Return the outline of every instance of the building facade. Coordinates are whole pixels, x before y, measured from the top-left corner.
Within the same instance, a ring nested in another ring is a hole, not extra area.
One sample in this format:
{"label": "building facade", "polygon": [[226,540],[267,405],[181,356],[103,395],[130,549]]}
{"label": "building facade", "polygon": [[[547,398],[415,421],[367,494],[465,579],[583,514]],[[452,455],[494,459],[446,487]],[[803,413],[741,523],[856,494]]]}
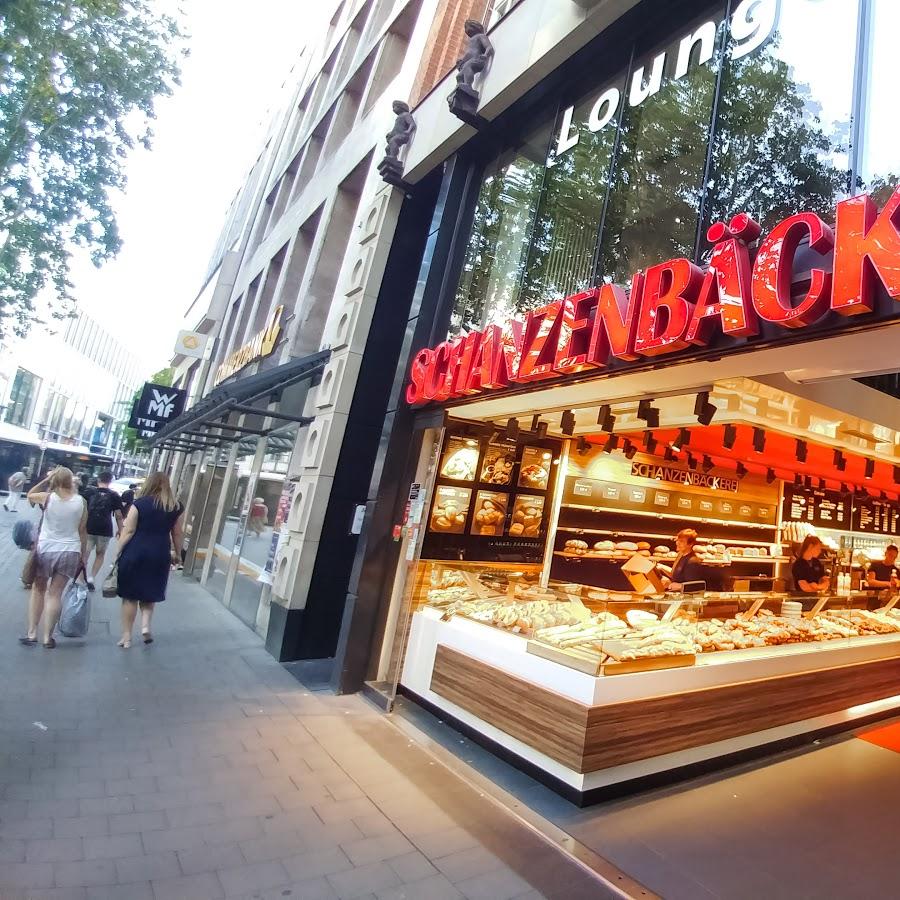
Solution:
{"label": "building facade", "polygon": [[2,348],[0,376],[0,442],[4,456],[0,471],[3,478],[26,462],[34,470],[53,461],[93,474],[100,468],[112,468],[116,474],[134,472],[137,461],[125,450],[124,439],[133,395],[144,380],[143,366],[131,351],[82,310],[53,330],[36,326],[25,339],[12,339]]}

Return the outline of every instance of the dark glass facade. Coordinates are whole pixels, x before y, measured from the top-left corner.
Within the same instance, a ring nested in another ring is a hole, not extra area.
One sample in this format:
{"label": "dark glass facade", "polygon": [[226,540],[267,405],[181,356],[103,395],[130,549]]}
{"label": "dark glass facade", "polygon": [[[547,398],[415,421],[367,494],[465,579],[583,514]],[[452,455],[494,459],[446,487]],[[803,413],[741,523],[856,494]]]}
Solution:
{"label": "dark glass facade", "polygon": [[598,55],[590,79],[579,70],[577,82],[520,145],[489,162],[484,171],[450,321],[451,335],[499,321],[604,281],[626,285],[635,271],[677,256],[703,262],[707,226],[746,210],[768,228],[791,213],[811,209],[830,222],[836,202],[857,190],[888,194],[900,173],[889,77],[891,42],[900,14],[888,0],[732,0],[704,8],[694,3],[667,10],[664,22],[647,19],[617,52]]}

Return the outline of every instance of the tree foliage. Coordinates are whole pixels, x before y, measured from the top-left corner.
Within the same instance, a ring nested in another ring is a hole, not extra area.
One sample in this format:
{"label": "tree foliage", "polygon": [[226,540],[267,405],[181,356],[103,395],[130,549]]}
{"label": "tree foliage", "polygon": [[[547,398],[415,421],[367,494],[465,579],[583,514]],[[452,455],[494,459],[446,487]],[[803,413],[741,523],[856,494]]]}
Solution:
{"label": "tree foliage", "polygon": [[69,276],[70,253],[76,247],[86,248],[96,266],[117,253],[121,243],[109,192],[125,187],[124,161],[135,144],[149,146],[156,99],[171,94],[178,81],[184,35],[177,18],[157,11],[152,0],[11,0],[0,5],[0,315],[0,337],[11,331],[24,335],[34,315],[34,299],[46,286],[52,289],[51,311],[59,315],[72,300]]}

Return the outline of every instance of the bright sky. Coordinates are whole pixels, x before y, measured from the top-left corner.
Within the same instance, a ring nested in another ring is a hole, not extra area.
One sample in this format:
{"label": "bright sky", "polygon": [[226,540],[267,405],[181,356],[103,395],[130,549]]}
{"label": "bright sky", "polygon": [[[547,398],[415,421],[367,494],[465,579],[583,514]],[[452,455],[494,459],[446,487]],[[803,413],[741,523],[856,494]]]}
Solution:
{"label": "bright sky", "polygon": [[[231,0],[183,0],[192,54],[184,63],[182,85],[175,95],[159,104],[152,150],[135,150],[127,165],[129,182],[125,194],[114,199],[124,245],[118,257],[98,270],[87,260],[78,260],[72,273],[79,304],[146,361],[148,375],[168,362],[184,312],[197,292],[231,200],[257,154],[281,87],[298,57],[304,40],[315,36],[330,4],[304,0],[255,0],[252,4]],[[156,0],[161,7],[171,8],[172,0]]]}

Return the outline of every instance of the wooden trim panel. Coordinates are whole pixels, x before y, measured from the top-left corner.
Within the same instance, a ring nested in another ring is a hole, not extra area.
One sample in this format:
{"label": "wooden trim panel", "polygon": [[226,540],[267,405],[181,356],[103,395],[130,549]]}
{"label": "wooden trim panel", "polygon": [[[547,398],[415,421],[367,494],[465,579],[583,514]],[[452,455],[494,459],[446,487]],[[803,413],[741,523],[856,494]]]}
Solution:
{"label": "wooden trim panel", "polygon": [[696,747],[840,711],[856,705],[880,700],[900,693],[900,652],[887,658],[611,704],[590,707],[511,674],[440,644],[437,649],[430,690],[573,770],[586,773]]}

